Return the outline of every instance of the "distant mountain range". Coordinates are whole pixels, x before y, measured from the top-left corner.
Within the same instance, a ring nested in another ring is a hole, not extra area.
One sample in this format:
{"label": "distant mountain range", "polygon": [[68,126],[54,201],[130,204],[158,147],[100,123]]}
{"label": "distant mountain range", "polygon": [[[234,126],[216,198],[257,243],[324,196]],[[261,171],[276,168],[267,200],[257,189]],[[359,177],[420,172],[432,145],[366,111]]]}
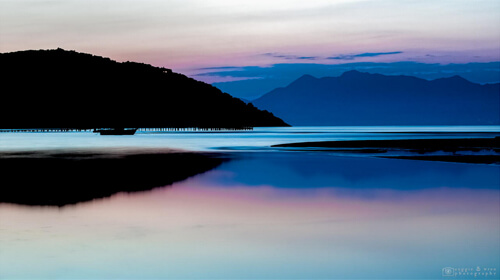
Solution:
{"label": "distant mountain range", "polygon": [[252,102],[256,107],[270,111],[292,125],[483,125],[500,124],[500,84],[487,84],[483,85],[472,83],[459,76],[438,79],[429,81],[424,79],[408,76],[389,76],[378,74],[372,74],[355,71],[348,71],[337,77],[316,78],[309,75],[305,75],[296,80],[286,87],[273,90]]}
{"label": "distant mountain range", "polygon": [[58,49],[52,50],[24,51],[0,54],[0,75],[3,89],[1,93],[0,128],[85,128],[108,127],[181,127],[236,128],[260,126],[287,126],[287,124],[269,112],[262,111],[210,85],[173,72],[169,69],[133,62],[119,63],[108,58]]}

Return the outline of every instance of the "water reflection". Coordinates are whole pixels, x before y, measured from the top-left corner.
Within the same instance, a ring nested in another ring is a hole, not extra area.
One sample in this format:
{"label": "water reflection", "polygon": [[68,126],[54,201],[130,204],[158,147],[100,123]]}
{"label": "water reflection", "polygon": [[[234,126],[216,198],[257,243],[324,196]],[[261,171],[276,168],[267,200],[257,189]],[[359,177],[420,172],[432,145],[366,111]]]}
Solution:
{"label": "water reflection", "polygon": [[456,163],[430,162],[396,159],[386,159],[359,157],[339,156],[316,152],[296,154],[292,152],[284,153],[271,153],[264,156],[260,154],[246,154],[243,160],[234,160],[224,164],[223,169],[231,172],[231,176],[224,176],[212,179],[216,185],[232,185],[236,182],[252,185],[268,184],[280,188],[319,188],[328,187],[345,188],[353,190],[360,189],[397,189],[402,190],[435,188],[439,187],[462,188],[498,189],[500,182],[500,166],[490,165],[475,165]]}
{"label": "water reflection", "polygon": [[0,278],[70,278],[169,279],[245,278],[256,279],[294,278],[309,279],[325,278],[414,279],[440,279],[443,267],[495,267],[498,271],[500,240],[498,167],[491,166],[382,159],[331,157],[322,154],[263,153],[250,155],[241,155],[240,159],[225,163],[214,170],[175,184],[171,188],[131,194],[119,194],[110,198],[63,208],[36,208],[0,204]]}
{"label": "water reflection", "polygon": [[109,196],[118,192],[146,191],[156,187],[162,187],[212,169],[228,159],[220,155],[182,152],[169,149],[152,149],[78,150],[50,150],[31,152],[0,152],[0,169],[12,180],[4,181],[0,191],[0,202],[6,202],[33,205],[55,205],[60,206],[82,202]]}

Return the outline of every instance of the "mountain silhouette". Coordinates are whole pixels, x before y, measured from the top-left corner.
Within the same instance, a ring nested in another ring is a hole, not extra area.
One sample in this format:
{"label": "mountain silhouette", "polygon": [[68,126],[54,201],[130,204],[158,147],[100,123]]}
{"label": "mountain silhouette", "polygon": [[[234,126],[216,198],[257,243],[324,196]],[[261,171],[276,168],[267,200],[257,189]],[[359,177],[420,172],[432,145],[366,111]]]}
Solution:
{"label": "mountain silhouette", "polygon": [[353,70],[344,73],[338,77],[330,77],[318,78],[308,75],[304,75],[286,87],[276,89],[253,101],[254,105],[261,109],[269,110],[287,122],[293,125],[487,125],[500,124],[500,84],[490,84],[482,85],[473,83],[459,76],[429,80],[408,76],[390,76],[365,73]]}
{"label": "mountain silhouette", "polygon": [[236,128],[262,126],[288,126],[285,122],[266,111],[262,111],[210,85],[173,72],[169,69],[133,62],[120,63],[100,56],[58,49],[56,50],[34,50],[0,54],[0,73],[4,90],[1,95],[0,128],[86,128],[109,127],[190,127],[213,128]]}

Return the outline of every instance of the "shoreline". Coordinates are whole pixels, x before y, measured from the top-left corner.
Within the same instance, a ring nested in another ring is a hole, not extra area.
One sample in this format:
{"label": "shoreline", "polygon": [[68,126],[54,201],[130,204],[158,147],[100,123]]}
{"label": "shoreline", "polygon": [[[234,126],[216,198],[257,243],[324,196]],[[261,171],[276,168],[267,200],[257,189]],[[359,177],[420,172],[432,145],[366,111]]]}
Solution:
{"label": "shoreline", "polygon": [[61,206],[89,201],[110,196],[120,192],[132,192],[145,191],[158,187],[167,186],[213,169],[230,158],[219,153],[190,152],[168,149],[87,149],[83,150],[65,149],[63,150],[48,150],[0,152],[0,171],[5,174],[0,192],[0,203],[13,203],[26,205],[51,206]]}
{"label": "shoreline", "polygon": [[368,140],[334,141],[304,142],[273,145],[270,147],[277,148],[282,148],[299,151],[336,152],[340,154],[352,153],[353,154],[364,154],[375,157],[386,158],[437,161],[463,163],[492,164],[500,164],[500,137],[492,138],[468,138],[446,139],[422,139]]}

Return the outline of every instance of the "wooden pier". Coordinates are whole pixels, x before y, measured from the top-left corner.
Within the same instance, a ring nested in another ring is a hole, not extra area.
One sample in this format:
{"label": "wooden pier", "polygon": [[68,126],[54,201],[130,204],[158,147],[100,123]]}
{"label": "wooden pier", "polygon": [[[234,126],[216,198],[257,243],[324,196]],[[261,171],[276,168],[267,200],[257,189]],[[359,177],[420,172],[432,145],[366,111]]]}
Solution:
{"label": "wooden pier", "polygon": [[69,128],[23,128],[15,129],[11,128],[13,129],[0,129],[0,133],[13,132],[36,132],[40,133],[55,132],[92,132],[93,130],[94,129],[89,129]]}
{"label": "wooden pier", "polygon": [[[142,132],[180,132],[220,132],[243,131],[252,131],[254,127],[228,128],[220,128],[198,127],[157,127],[153,128],[138,128],[137,131]],[[17,129],[0,129],[0,133],[15,132],[45,133],[76,132],[93,132],[103,128],[21,128]]]}
{"label": "wooden pier", "polygon": [[147,132],[221,132],[228,131],[226,132],[235,131],[249,131],[253,130],[253,127],[231,128],[218,128],[196,127],[176,127],[178,128],[172,127],[164,127],[160,128],[138,128],[137,132],[138,131]]}

